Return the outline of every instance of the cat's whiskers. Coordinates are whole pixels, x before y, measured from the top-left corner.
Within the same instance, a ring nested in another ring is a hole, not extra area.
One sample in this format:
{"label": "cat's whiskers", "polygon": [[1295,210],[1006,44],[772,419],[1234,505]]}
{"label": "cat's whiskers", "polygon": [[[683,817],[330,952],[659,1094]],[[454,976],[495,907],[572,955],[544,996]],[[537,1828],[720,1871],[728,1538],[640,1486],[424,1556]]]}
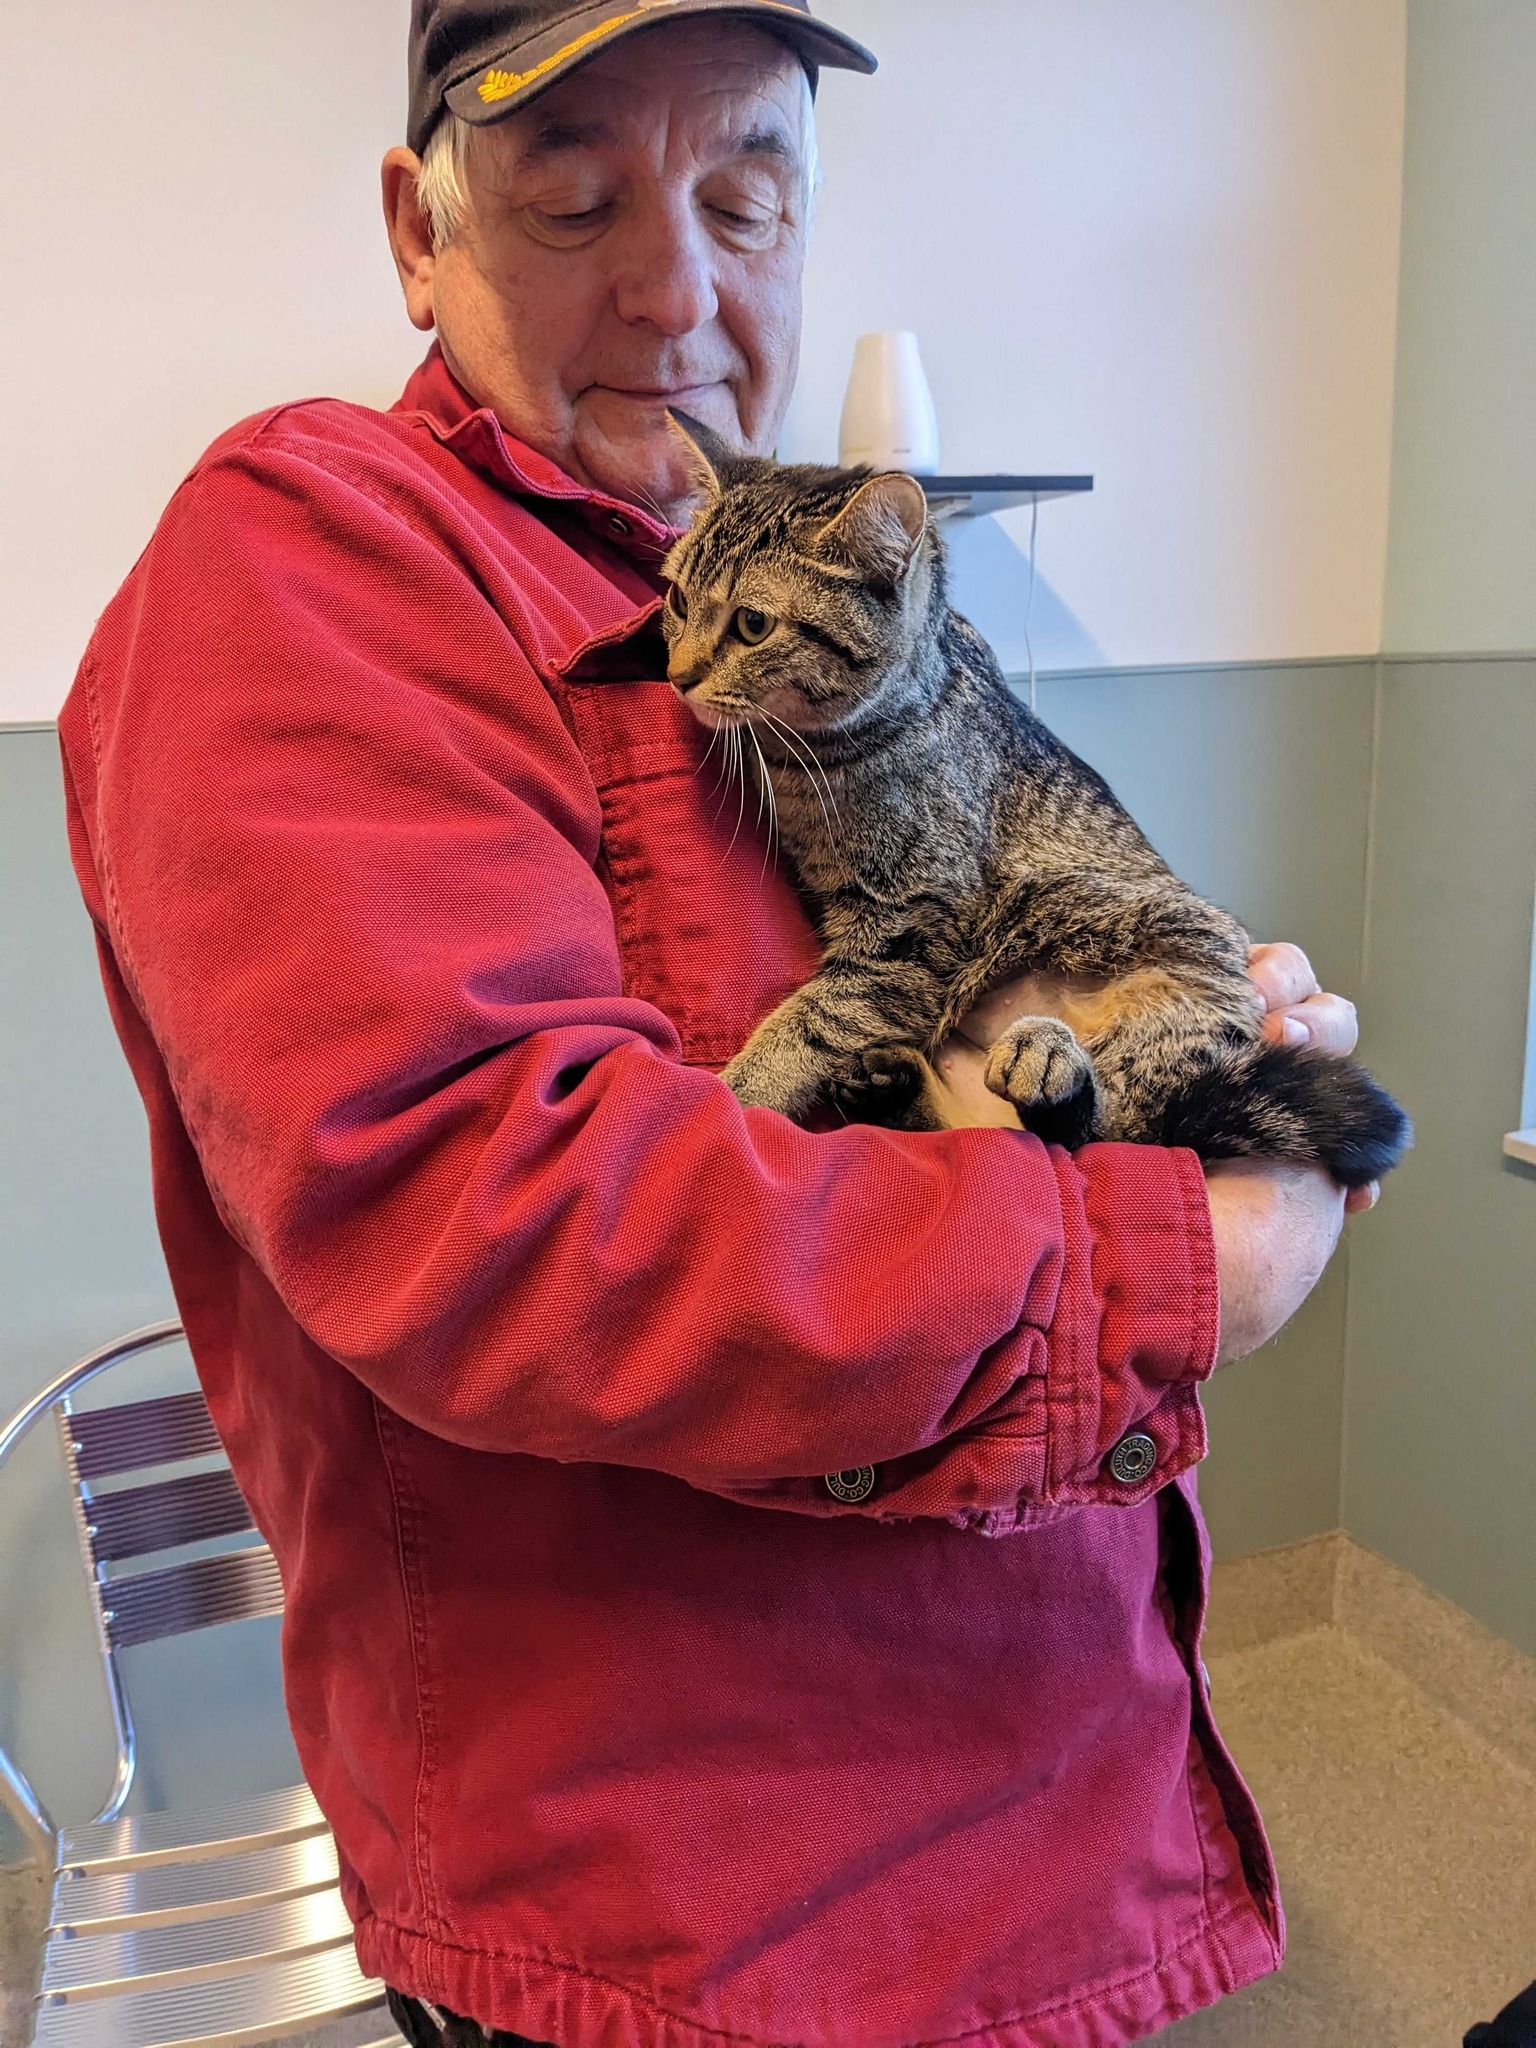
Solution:
{"label": "cat's whiskers", "polygon": [[821,808],[829,839],[835,847],[838,842],[837,827],[841,825],[840,809],[827,772],[807,739],[760,705],[757,712],[789,748],[794,761],[806,775]]}
{"label": "cat's whiskers", "polygon": [[761,714],[789,747],[794,757],[824,793],[840,823],[836,796],[825,768],[807,736],[799,732],[783,720],[763,707],[758,707]]}
{"label": "cat's whiskers", "polygon": [[[728,801],[732,770],[731,727],[720,726],[715,728],[715,737],[725,736],[725,744],[722,750],[717,770],[717,801],[713,823],[718,826],[721,815]],[[715,742],[711,739],[711,751]]]}
{"label": "cat's whiskers", "polygon": [[744,821],[746,776],[745,751],[742,735],[744,729],[740,724],[729,728],[733,766],[740,785],[738,811],[736,825],[722,862],[729,859],[739,836]]}
{"label": "cat's whiskers", "polygon": [[656,498],[642,486],[637,485],[632,487],[634,501],[655,518],[657,522],[670,530],[675,530],[674,523]]}
{"label": "cat's whiskers", "polygon": [[699,775],[710,760],[723,728],[719,727],[713,727],[709,741],[704,753],[699,759],[693,772],[695,777]]}
{"label": "cat's whiskers", "polygon": [[761,825],[763,810],[763,796],[766,795],[769,820],[769,837],[765,848],[760,880],[766,875],[770,854],[777,868],[778,820],[776,797],[766,760],[756,733],[749,724],[745,729],[750,736],[759,766],[760,780],[760,799],[758,819]]}

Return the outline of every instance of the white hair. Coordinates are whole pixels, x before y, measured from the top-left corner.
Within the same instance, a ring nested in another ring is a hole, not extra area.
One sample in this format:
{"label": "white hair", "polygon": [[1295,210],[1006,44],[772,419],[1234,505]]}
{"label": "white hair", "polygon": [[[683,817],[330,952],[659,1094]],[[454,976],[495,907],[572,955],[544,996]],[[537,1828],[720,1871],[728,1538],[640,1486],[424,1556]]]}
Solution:
{"label": "white hair", "polygon": [[[418,206],[427,223],[435,252],[441,250],[460,233],[470,213],[469,185],[471,160],[489,146],[494,129],[473,125],[446,111],[433,130],[422,156],[417,183]],[[803,92],[801,198],[805,217],[808,223],[822,181],[813,92],[804,66],[799,69]]]}

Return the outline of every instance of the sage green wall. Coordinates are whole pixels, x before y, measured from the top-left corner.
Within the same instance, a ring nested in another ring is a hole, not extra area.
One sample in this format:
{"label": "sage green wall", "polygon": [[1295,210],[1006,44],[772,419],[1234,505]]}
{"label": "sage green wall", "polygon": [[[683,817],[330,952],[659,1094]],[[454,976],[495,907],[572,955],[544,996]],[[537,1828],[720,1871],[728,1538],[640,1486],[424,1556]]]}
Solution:
{"label": "sage green wall", "polygon": [[[1359,983],[1371,747],[1373,664],[1363,662],[1254,668],[1120,672],[1042,680],[1040,711],[1062,736],[1106,775],[1173,866],[1197,888],[1234,910],[1258,938],[1291,938],[1307,947],[1326,986],[1354,995]],[[1345,1314],[1351,1242],[1375,1219],[1361,1219],[1315,1294],[1276,1344],[1214,1378],[1205,1395],[1212,1451],[1199,1480],[1218,1555],[1236,1556],[1338,1527]]]}
{"label": "sage green wall", "polygon": [[[56,736],[49,730],[0,730],[0,1419],[78,1356],[124,1331],[175,1314],[153,1224],[143,1114],[106,1014],[90,930],[67,858]],[[0,1740],[13,1747],[58,1818],[88,1817],[111,1784],[111,1735],[69,1512],[51,1434],[46,1428],[24,1444],[0,1477]],[[281,1712],[274,1623],[253,1622],[167,1646],[151,1645],[127,1653],[130,1681],[144,1712],[138,1804],[151,1807],[241,1794],[294,1780],[296,1769]],[[169,1353],[136,1372],[132,1393],[156,1391],[187,1376],[186,1356]]]}
{"label": "sage green wall", "polygon": [[[1381,672],[1371,886],[1367,914],[1365,997],[1382,1069],[1416,1114],[1419,1146],[1358,1242],[1348,1327],[1343,1503],[1346,1527],[1530,1652],[1536,1644],[1536,1174],[1501,1157],[1501,1135],[1536,1110],[1536,1073],[1528,1033],[1533,892],[1536,888],[1536,480],[1536,8],[1527,0],[1410,0],[1401,301],[1384,665]],[[1501,658],[1465,661],[1416,658],[1475,651]]]}
{"label": "sage green wall", "polygon": [[1501,1138],[1520,1118],[1536,852],[1536,660],[1387,662],[1382,673],[1375,835],[1364,991],[1378,1069],[1414,1112],[1418,1143],[1377,1213],[1357,1232],[1349,1313],[1343,1498],[1345,1527],[1536,1656],[1536,1172],[1501,1157]]}
{"label": "sage green wall", "polygon": [[[53,731],[0,731],[0,956],[5,962],[0,1102],[0,1410],[7,1413],[71,1358],[125,1329],[172,1312],[151,1216],[142,1112],[106,1017],[90,935],[68,863]],[[1041,684],[1043,713],[1116,783],[1166,853],[1198,886],[1230,903],[1257,932],[1302,940],[1334,986],[1356,986],[1371,722],[1371,666],[1339,665],[1082,675]],[[64,1817],[82,1816],[107,1777],[106,1727],[68,1517],[46,1441],[1,1483],[0,1726]],[[1336,1525],[1345,1273],[1340,1264],[1279,1345],[1222,1375],[1208,1393],[1213,1449],[1201,1481],[1218,1548],[1233,1555]],[[275,1678],[272,1632],[252,1624],[242,1644],[225,1632],[134,1653],[147,1733],[144,1800],[226,1796],[292,1775]]]}

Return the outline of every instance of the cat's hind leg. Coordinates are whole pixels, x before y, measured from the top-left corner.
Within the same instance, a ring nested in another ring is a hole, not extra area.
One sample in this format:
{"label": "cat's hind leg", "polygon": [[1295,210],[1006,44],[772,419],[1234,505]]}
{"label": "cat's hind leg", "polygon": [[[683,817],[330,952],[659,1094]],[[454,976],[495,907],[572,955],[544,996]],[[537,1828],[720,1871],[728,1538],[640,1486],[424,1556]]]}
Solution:
{"label": "cat's hind leg", "polygon": [[992,1044],[987,1057],[985,1080],[992,1091],[1013,1104],[1025,1128],[1048,1141],[1073,1148],[1089,1142],[1097,1134],[1100,1112],[1098,1083],[1092,1058],[1065,1021],[1052,1016],[1026,1016],[1012,1021]]}

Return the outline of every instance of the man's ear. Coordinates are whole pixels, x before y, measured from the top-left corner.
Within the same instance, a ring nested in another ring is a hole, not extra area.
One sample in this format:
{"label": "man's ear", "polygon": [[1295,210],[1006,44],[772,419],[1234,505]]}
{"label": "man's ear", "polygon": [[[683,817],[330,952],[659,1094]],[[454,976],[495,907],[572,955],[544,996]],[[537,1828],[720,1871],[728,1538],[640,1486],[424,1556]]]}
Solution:
{"label": "man's ear", "polygon": [[718,497],[723,485],[725,468],[734,458],[733,452],[718,434],[685,412],[668,407],[667,416],[671,427],[686,451],[690,478],[699,494],[709,500]]}
{"label": "man's ear", "polygon": [[814,543],[819,551],[865,575],[894,586],[903,580],[914,561],[928,525],[927,501],[917,480],[902,472],[881,472],[870,477],[835,517],[822,528]]}
{"label": "man's ear", "polygon": [[382,193],[386,226],[412,325],[429,332],[435,325],[433,293],[436,258],[430,230],[418,203],[419,158],[409,150],[399,146],[388,151],[382,165]]}

